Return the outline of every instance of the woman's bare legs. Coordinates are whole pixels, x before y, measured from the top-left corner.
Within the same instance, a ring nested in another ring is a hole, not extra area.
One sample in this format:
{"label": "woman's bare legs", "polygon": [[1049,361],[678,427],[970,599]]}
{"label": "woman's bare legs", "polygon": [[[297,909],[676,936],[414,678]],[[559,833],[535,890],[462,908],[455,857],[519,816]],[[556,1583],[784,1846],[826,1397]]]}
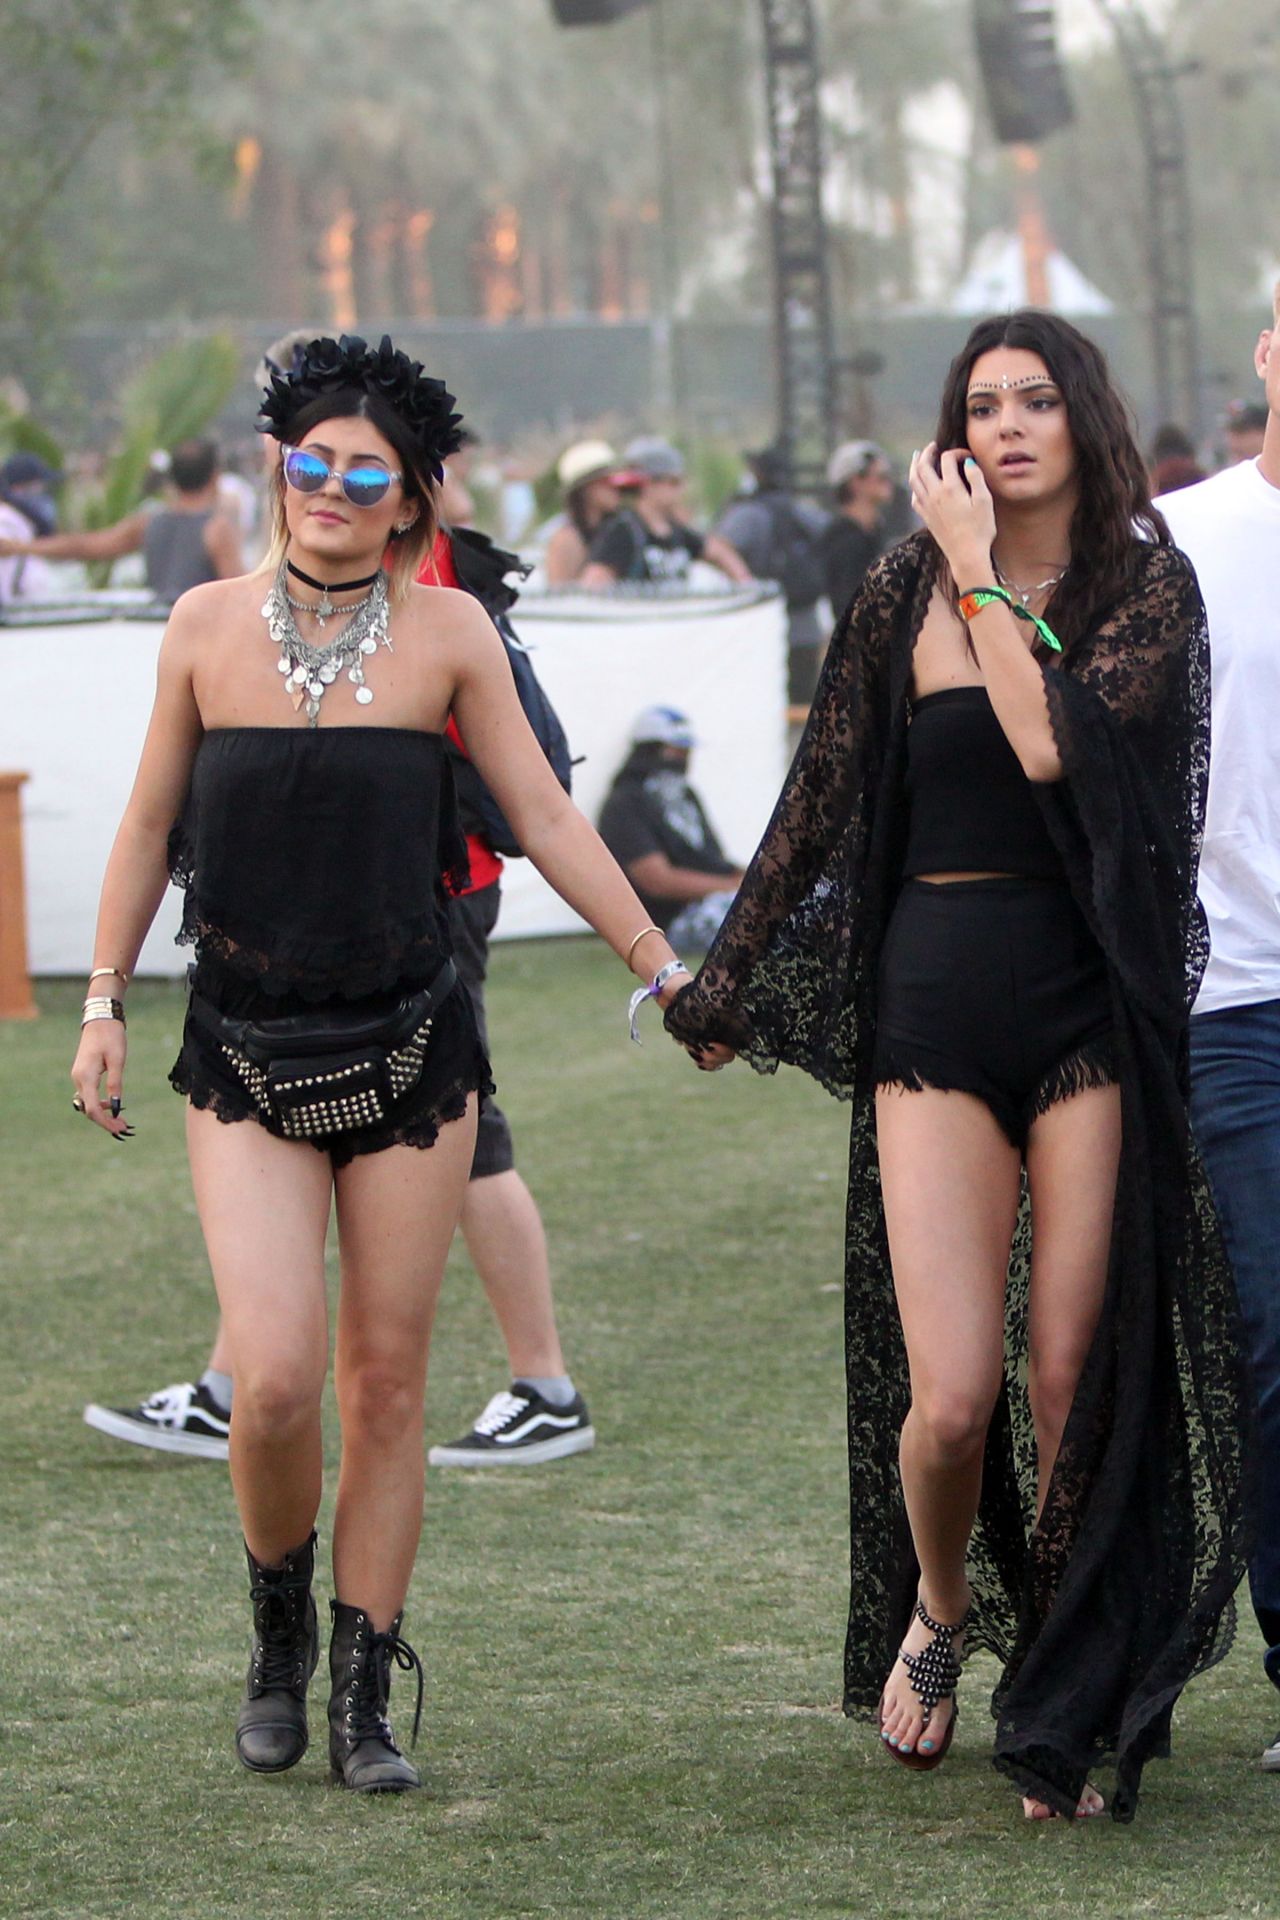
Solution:
{"label": "woman's bare legs", "polygon": [[342,1276],[334,1373],[344,1438],[332,1543],[337,1598],[368,1613],[376,1631],[385,1631],[404,1603],[421,1529],[424,1481],[423,1410],[429,1340],[448,1249],[460,1214],[474,1149],[477,1104],[473,1095],[464,1118],[444,1125],[430,1150],[399,1146],[357,1158],[335,1175]]}
{"label": "woman's bare legs", "polygon": [[[893,1276],[910,1369],[912,1404],[902,1434],[900,1458],[904,1496],[921,1571],[921,1597],[928,1612],[938,1621],[958,1622],[969,1602],[964,1560],[979,1498],[984,1440],[1001,1384],[1005,1285],[1020,1184],[1020,1159],[984,1103],[964,1093],[890,1088],[876,1093],[878,1151]],[[903,1752],[937,1750],[953,1711],[951,1700],[939,1702],[925,1731],[921,1706],[902,1663],[896,1661],[886,1684],[882,1713],[885,1737]],[[928,1643],[930,1632],[914,1619],[902,1643],[913,1653]]]}
{"label": "woman's bare legs", "polygon": [[[1042,1510],[1069,1411],[1096,1326],[1105,1292],[1121,1138],[1120,1091],[1115,1086],[1088,1090],[1054,1105],[1032,1124],[1026,1156],[1032,1213],[1032,1253],[1029,1322],[1029,1393],[1037,1443],[1038,1513]],[[1102,1796],[1088,1786],[1080,1802],[1081,1814],[1102,1812]],[[1024,1796],[1024,1810],[1031,1819],[1052,1817],[1045,1803]]]}
{"label": "woman's bare legs", "polygon": [[306,1144],[280,1140],[252,1121],[224,1125],[213,1113],[188,1107],[187,1132],[193,1187],[223,1316],[224,1336],[236,1382],[236,1400],[230,1440],[230,1470],[246,1543],[257,1561],[272,1567],[309,1538],[319,1504],[321,1480],[320,1407],[329,1356],[323,1254],[333,1186],[329,1159]]}

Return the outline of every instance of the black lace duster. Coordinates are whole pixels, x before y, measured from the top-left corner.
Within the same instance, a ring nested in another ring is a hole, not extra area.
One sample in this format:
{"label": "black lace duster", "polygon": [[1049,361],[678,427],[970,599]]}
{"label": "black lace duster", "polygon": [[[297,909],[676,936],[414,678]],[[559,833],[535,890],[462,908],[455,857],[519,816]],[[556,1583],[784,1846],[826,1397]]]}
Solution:
{"label": "black lace duster", "polygon": [[[1208,948],[1194,887],[1208,771],[1208,652],[1202,604],[1190,567],[1174,549],[1148,546],[1134,556],[1135,588],[1096,631],[1058,661],[1036,647],[1065,778],[1037,789],[1072,887],[1109,963],[1124,1133],[1107,1293],[1040,1525],[1034,1529],[1034,1453],[1025,1385],[1029,1215],[1025,1187],[1010,1267],[1004,1388],[990,1432],[969,1570],[976,1600],[971,1637],[1004,1663],[994,1700],[996,1768],[1068,1816],[1093,1765],[1115,1760],[1114,1818],[1133,1818],[1144,1761],[1167,1751],[1172,1708],[1187,1679],[1225,1654],[1234,1630],[1233,1594],[1246,1560],[1244,1461],[1252,1409],[1236,1331],[1234,1292],[1186,1116],[1187,1016]],[[845,1663],[845,1712],[872,1716],[908,1620],[918,1578],[897,1475],[897,1438],[910,1401],[905,1355],[893,1294],[876,1158],[871,1064],[878,957],[900,874],[905,817],[902,793],[912,651],[930,598],[934,548],[918,534],[877,562],[834,639],[806,731],[781,797],[734,906],[698,975],[668,1011],[667,1026],[679,1040],[724,1039],[764,1072],[795,1063],[853,1106],[846,1251],[846,1322],[852,1585]]]}

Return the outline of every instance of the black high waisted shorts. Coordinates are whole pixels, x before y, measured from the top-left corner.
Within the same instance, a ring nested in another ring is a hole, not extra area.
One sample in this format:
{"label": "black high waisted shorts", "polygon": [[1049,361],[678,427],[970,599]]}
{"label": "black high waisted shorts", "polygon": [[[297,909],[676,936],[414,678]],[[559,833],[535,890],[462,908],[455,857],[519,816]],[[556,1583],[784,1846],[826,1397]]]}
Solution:
{"label": "black high waisted shorts", "polygon": [[985,1101],[1012,1144],[1024,1149],[1032,1119],[1069,1094],[1115,1081],[1111,1010],[1105,960],[1065,882],[1015,877],[953,882],[905,881],[891,916],[880,961],[874,1070],[877,1084],[965,1091]]}

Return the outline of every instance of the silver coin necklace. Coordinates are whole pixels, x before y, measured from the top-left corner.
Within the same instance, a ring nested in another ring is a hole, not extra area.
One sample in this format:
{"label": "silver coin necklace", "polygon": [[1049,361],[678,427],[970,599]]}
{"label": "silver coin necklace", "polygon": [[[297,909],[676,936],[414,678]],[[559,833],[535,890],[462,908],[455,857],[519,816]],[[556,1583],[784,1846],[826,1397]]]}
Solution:
{"label": "silver coin necklace", "polygon": [[286,590],[286,561],[282,561],[261,610],[271,639],[280,652],[276,665],[296,712],[304,703],[309,727],[316,728],[324,694],[344,671],[355,690],[355,699],[361,706],[370,704],[375,696],[365,681],[365,660],[377,652],[379,644],[393,651],[389,630],[389,601],[385,574],[379,573],[364,598],[355,605],[350,618],[332,640],[316,646],[304,640],[294,617],[294,602]]}

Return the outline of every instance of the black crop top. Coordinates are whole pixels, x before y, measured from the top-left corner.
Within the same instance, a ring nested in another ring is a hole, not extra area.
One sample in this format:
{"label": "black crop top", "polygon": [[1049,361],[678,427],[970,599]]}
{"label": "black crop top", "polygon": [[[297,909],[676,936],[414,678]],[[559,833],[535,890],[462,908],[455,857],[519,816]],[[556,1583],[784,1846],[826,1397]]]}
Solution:
{"label": "black crop top", "polygon": [[985,687],[945,688],[914,701],[908,732],[906,786],[910,817],[903,876],[934,872],[991,872],[1060,879],[1064,871],[1032,787],[994,713]]}
{"label": "black crop top", "polygon": [[451,770],[440,734],[382,727],[339,726],[330,728],[240,727],[209,731],[199,745],[186,804],[169,841],[170,873],[187,891],[180,942],[194,945],[203,972],[224,970],[272,995],[356,999],[402,984],[426,984],[449,954],[446,885],[456,891],[467,884],[466,845],[458,825]]}

